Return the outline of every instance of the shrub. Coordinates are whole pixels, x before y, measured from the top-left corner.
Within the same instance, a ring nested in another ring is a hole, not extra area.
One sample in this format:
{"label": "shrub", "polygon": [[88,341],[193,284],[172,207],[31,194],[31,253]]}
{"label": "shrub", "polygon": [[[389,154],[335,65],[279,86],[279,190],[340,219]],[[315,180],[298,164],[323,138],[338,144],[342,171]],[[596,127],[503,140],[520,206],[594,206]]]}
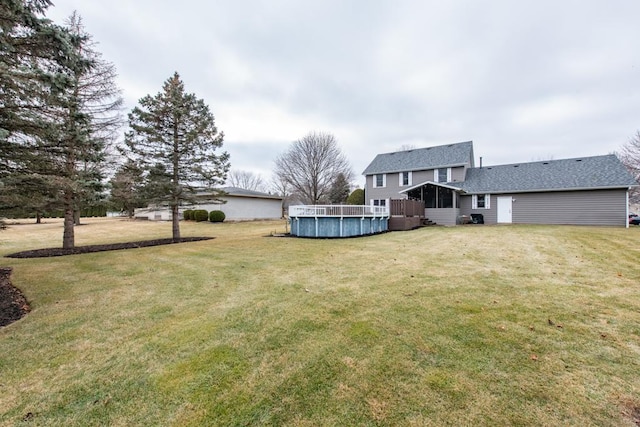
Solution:
{"label": "shrub", "polygon": [[349,205],[364,205],[365,203],[365,194],[363,189],[355,189],[349,196],[346,203]]}
{"label": "shrub", "polygon": [[208,219],[208,211],[203,209],[197,209],[193,211],[193,218],[196,222],[200,222],[205,221]]}
{"label": "shrub", "polygon": [[209,213],[209,221],[214,222],[222,222],[225,220],[226,216],[223,211],[219,210],[214,210]]}
{"label": "shrub", "polygon": [[184,220],[193,220],[193,210],[189,209],[183,212],[183,216]]}

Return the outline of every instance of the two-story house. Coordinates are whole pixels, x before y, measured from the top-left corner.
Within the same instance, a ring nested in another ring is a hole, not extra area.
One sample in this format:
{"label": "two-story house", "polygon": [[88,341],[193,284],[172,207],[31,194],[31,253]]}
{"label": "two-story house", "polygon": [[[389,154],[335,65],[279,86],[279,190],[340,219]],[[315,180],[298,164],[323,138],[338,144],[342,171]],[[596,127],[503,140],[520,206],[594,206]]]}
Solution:
{"label": "two-story house", "polygon": [[474,165],[473,143],[469,141],[460,143],[381,154],[377,155],[363,173],[366,178],[365,197],[369,204],[388,205],[391,199],[407,198],[425,201],[425,216],[437,224],[454,225],[467,220],[474,214],[480,214],[487,224],[506,223],[609,225],[628,226],[628,190],[638,184],[614,155],[491,166]]}

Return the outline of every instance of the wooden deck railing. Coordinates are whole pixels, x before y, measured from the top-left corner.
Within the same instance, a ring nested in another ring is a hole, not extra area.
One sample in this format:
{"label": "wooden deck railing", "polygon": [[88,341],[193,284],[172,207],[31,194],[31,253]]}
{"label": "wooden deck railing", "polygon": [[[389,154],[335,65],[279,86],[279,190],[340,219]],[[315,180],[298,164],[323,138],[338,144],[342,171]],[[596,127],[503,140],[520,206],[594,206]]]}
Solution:
{"label": "wooden deck railing", "polygon": [[420,217],[424,217],[425,213],[425,205],[423,201],[403,199],[391,199],[390,202],[390,210],[391,216],[395,216],[412,217],[416,216]]}

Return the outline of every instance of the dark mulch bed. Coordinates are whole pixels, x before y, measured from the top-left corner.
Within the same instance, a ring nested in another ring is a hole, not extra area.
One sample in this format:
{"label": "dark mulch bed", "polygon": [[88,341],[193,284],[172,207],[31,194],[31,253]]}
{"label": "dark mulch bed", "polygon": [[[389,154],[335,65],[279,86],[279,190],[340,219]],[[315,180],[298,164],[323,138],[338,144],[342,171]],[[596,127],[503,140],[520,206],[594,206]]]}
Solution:
{"label": "dark mulch bed", "polygon": [[18,320],[28,313],[30,309],[28,302],[20,290],[14,287],[11,282],[10,277],[12,270],[10,267],[0,267],[0,328]]}
{"label": "dark mulch bed", "polygon": [[13,258],[32,258],[60,256],[117,250],[138,248],[170,244],[208,240],[213,239],[213,237],[185,237],[176,242],[172,238],[141,241],[99,245],[79,246],[70,249],[56,248],[49,248],[24,251],[6,255],[6,257]]}

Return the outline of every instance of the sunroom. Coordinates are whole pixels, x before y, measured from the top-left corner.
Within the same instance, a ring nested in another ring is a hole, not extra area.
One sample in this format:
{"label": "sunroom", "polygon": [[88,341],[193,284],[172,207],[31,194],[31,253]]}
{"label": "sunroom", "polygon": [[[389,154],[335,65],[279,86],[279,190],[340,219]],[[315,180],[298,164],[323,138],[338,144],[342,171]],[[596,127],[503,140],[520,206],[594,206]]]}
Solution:
{"label": "sunroom", "polygon": [[425,217],[437,224],[444,225],[455,225],[459,223],[460,219],[460,197],[461,189],[452,185],[444,183],[438,183],[431,181],[427,181],[400,191],[401,194],[406,194],[409,199],[424,201],[425,205]]}

